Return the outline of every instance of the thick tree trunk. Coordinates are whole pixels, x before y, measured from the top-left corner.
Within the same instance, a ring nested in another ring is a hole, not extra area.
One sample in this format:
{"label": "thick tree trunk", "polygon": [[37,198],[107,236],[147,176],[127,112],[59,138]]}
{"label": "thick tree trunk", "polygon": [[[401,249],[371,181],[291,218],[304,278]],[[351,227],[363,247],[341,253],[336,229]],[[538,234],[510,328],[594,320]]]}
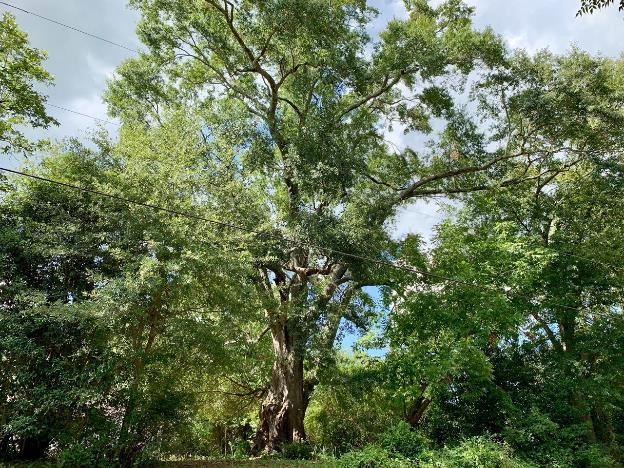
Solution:
{"label": "thick tree trunk", "polygon": [[270,453],[279,449],[283,443],[299,442],[305,440],[304,419],[308,398],[304,392],[303,363],[304,357],[303,344],[299,335],[291,330],[287,324],[276,324],[271,328],[275,358],[272,374],[271,388],[261,406],[259,427],[256,434],[253,451],[256,455],[262,452]]}

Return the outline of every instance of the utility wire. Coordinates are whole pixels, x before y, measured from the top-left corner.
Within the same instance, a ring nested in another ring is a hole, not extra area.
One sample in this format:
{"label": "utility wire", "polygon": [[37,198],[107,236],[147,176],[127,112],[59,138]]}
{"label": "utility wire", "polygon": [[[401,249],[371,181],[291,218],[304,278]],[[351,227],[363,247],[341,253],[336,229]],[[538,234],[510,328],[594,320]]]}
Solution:
{"label": "utility wire", "polygon": [[24,13],[29,14],[44,20],[50,22],[68,29],[90,37],[107,43],[114,46],[121,48],[134,53],[141,53],[136,49],[131,48],[124,45],[95,34],[91,33],[75,27],[50,18],[25,9],[9,3],[0,0],[0,4]]}
{"label": "utility wire", "polygon": [[68,108],[50,103],[46,103],[46,105],[60,110],[78,115],[85,117],[90,118],[96,121],[117,126],[122,126],[119,123],[109,120],[97,117],[87,114]]}
{"label": "utility wire", "polygon": [[[250,228],[200,216],[190,212],[172,209],[122,197],[117,195],[64,182],[11,169],[0,167],[1,171],[53,184],[81,192],[93,194],[144,207],[150,209],[205,222],[221,227],[245,232],[257,235],[267,234]],[[477,284],[458,279],[424,271],[405,265],[346,252],[286,238],[279,238],[282,240],[297,245],[316,249],[322,252],[331,253],[336,255],[386,266],[420,275],[491,292],[508,293],[495,284]],[[572,310],[578,310],[578,307],[574,307],[563,304],[552,303],[550,305]],[[525,296],[517,296],[531,302],[532,298]]]}
{"label": "utility wire", "polygon": [[21,171],[0,167],[0,171],[14,174],[72,189],[78,191],[97,195],[140,206],[159,211],[209,223],[220,227],[246,231],[257,235],[262,234],[258,231],[251,230],[240,226],[203,217],[190,212],[177,210],[126,198],[117,195],[64,182],[26,173]]}

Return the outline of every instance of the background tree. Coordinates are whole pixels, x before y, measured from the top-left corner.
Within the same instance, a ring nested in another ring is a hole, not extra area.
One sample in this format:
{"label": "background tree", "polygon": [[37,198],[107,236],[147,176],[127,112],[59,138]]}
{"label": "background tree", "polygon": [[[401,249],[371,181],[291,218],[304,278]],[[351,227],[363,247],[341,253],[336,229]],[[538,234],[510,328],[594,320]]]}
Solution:
{"label": "background tree", "polygon": [[[4,365],[0,386],[2,397],[1,455],[5,457],[35,458],[47,455],[53,446],[67,464],[94,464],[104,460],[126,466],[173,443],[182,425],[189,424],[201,402],[199,390],[208,377],[232,365],[229,359],[252,346],[239,337],[258,335],[253,287],[224,278],[245,278],[250,274],[246,262],[241,262],[236,237],[216,239],[204,226],[123,201],[130,199],[165,207],[174,203],[176,208],[194,209],[191,187],[196,177],[218,177],[205,167],[201,170],[203,140],[195,129],[191,140],[185,133],[190,127],[173,118],[170,125],[151,132],[136,130],[123,135],[114,151],[106,139],[97,139],[98,150],[88,150],[74,142],[31,169],[40,176],[87,189],[113,194],[116,198],[72,190],[40,180],[21,179],[5,185],[2,200],[2,247],[0,251],[0,351]],[[153,166],[155,155],[164,150],[171,156],[169,145],[174,140],[180,152],[168,165]],[[209,200],[205,199],[201,210],[208,216]],[[168,179],[177,173],[177,183]]]}
{"label": "background tree", "polygon": [[53,77],[43,68],[42,63],[46,57],[45,52],[29,47],[27,34],[19,29],[14,16],[5,11],[0,22],[0,74],[0,152],[5,153],[13,152],[32,151],[38,147],[29,141],[18,127],[25,125],[36,127],[47,128],[53,124],[57,124],[56,120],[47,115],[44,105],[46,100],[45,96],[35,89],[36,84],[50,85]]}
{"label": "background tree", "polygon": [[[615,0],[581,0],[581,7],[577,13],[577,17],[584,14],[591,14],[598,10],[609,6],[615,3]],[[619,11],[624,11],[624,1],[620,0],[619,5]]]}
{"label": "background tree", "polygon": [[[396,303],[386,332],[390,347],[387,364],[397,367],[395,395],[428,410],[418,422],[437,443],[484,432],[498,433],[541,466],[560,460],[578,466],[595,459],[597,464],[615,464],[620,454],[622,356],[618,353],[622,327],[621,213],[616,207],[621,181],[624,140],[621,128],[621,101],[620,60],[594,59],[574,51],[569,57],[555,57],[545,53],[528,62],[522,55],[512,62],[514,84],[504,87],[508,99],[503,112],[510,121],[521,117],[531,133],[539,123],[528,116],[539,115],[552,122],[555,115],[565,115],[565,122],[543,133],[541,144],[560,138],[579,150],[559,155],[556,163],[566,170],[544,177],[541,164],[525,168],[533,176],[513,188],[474,194],[465,200],[466,207],[456,220],[441,224],[424,285],[412,278],[387,299]],[[602,125],[564,110],[569,106],[591,108],[604,115]],[[483,110],[497,111],[489,86],[481,87]],[[544,86],[547,79],[546,93],[536,92],[535,85]],[[600,98],[601,89],[617,101]],[[498,90],[500,74],[491,83]],[[577,156],[593,147],[581,160]]]}

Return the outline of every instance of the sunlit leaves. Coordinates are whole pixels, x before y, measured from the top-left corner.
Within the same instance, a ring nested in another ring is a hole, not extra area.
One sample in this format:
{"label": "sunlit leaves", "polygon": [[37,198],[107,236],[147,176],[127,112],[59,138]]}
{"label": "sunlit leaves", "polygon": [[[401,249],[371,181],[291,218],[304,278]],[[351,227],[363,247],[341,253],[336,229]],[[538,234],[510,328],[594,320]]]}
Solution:
{"label": "sunlit leaves", "polygon": [[45,107],[46,98],[36,89],[38,84],[50,85],[53,77],[43,68],[42,63],[46,57],[46,53],[36,49],[29,47],[28,38],[26,34],[20,30],[13,16],[5,12],[0,21],[0,60],[3,64],[0,70],[0,153],[17,152],[29,152],[34,150],[39,146],[27,140],[20,126],[24,125],[45,128],[58,123],[53,118],[47,115]]}

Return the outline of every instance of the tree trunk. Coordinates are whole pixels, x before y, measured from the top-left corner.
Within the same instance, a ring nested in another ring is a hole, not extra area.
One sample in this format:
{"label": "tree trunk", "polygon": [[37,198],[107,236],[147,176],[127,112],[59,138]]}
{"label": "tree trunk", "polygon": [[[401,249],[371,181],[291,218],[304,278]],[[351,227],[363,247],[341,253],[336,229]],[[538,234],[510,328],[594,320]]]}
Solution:
{"label": "tree trunk", "polygon": [[421,396],[416,401],[409,409],[406,415],[406,419],[407,421],[413,429],[417,429],[420,425],[421,421],[432,401],[428,398]]}
{"label": "tree trunk", "polygon": [[269,453],[278,450],[283,443],[299,442],[305,440],[304,421],[307,398],[304,391],[303,367],[304,353],[303,339],[287,323],[276,324],[271,328],[275,358],[272,374],[271,388],[261,406],[259,426],[255,438],[253,451],[256,455],[262,452]]}

